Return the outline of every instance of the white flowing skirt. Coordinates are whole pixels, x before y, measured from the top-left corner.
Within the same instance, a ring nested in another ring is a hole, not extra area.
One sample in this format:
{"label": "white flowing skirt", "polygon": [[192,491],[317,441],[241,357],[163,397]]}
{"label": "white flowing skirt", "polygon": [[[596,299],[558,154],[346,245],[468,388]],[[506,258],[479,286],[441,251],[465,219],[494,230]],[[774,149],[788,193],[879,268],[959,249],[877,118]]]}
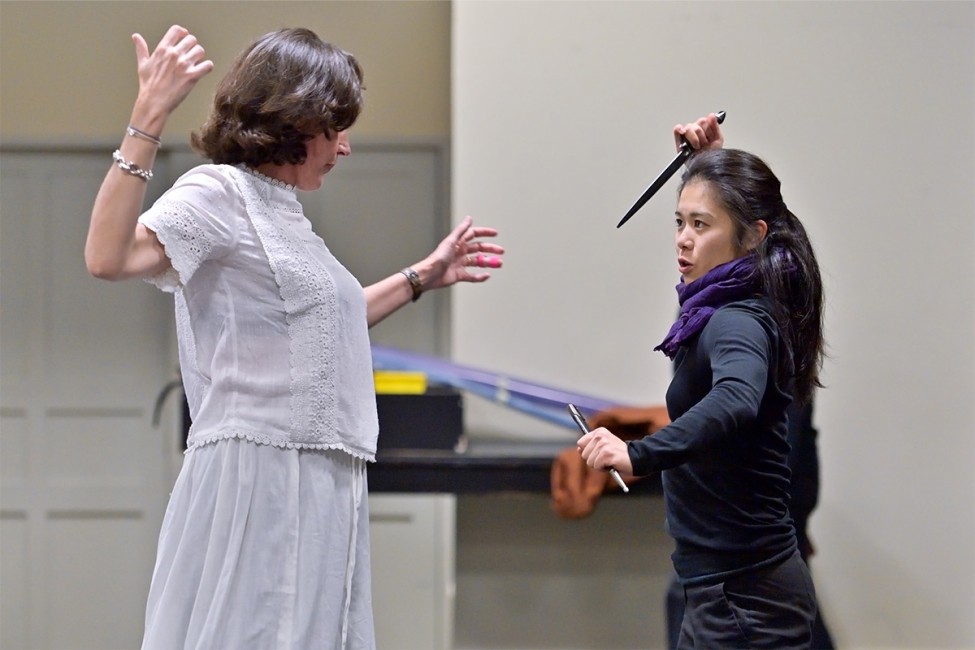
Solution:
{"label": "white flowing skirt", "polygon": [[188,451],[163,521],[147,607],[143,650],[292,650],[371,650],[375,647],[370,584],[369,527],[365,461],[340,451],[284,449],[231,438]]}

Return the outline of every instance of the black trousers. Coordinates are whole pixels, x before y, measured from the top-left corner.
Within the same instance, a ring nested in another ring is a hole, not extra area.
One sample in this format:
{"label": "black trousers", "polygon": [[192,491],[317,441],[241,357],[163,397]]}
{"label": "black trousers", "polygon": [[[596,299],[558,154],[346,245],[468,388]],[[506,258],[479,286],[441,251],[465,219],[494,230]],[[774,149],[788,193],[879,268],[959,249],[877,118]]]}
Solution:
{"label": "black trousers", "polygon": [[812,632],[817,613],[815,592],[808,568],[798,553],[777,565],[733,576],[720,583],[684,588],[685,610],[677,646],[680,650],[695,648],[708,650],[758,648],[784,650],[789,648],[808,649],[812,647]]}

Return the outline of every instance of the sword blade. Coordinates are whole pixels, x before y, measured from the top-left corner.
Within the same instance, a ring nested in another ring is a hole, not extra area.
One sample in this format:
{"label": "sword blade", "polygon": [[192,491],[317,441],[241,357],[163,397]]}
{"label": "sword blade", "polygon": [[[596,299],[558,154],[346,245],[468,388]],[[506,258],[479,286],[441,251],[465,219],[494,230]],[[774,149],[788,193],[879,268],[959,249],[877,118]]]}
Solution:
{"label": "sword blade", "polygon": [[676,173],[684,162],[689,156],[691,152],[691,146],[684,145],[673,160],[649,186],[618,223],[617,228],[621,227],[625,223],[654,196],[659,189]]}
{"label": "sword blade", "polygon": [[[625,223],[674,175],[684,162],[693,152],[692,148],[685,140],[682,144],[676,156],[668,166],[650,185],[619,222],[617,228],[621,227]],[[718,124],[722,124],[726,116],[726,111],[719,111],[716,115]]]}

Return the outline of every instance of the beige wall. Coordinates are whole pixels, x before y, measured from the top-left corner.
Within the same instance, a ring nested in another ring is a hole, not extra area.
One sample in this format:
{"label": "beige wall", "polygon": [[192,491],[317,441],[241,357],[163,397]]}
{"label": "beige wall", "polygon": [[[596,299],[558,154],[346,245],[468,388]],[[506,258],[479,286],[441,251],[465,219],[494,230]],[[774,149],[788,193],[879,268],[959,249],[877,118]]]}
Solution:
{"label": "beige wall", "polygon": [[[367,73],[367,109],[353,135],[371,138],[453,138],[455,217],[468,211],[501,228],[509,253],[504,271],[485,287],[459,289],[453,303],[457,359],[529,378],[634,401],[660,401],[670,369],[649,351],[665,331],[675,308],[666,191],[620,232],[613,227],[620,214],[670,156],[669,125],[711,109],[728,109],[728,139],[766,155],[785,182],[786,196],[809,226],[826,274],[831,352],[817,418],[823,434],[824,495],[812,526],[821,551],[813,565],[835,631],[845,647],[971,647],[975,637],[971,614],[975,597],[975,488],[972,432],[975,386],[975,266],[973,252],[975,149],[975,14],[972,3],[459,2],[453,6],[456,131],[450,131],[451,4],[438,2],[1,2],[0,7],[0,139],[48,143],[111,140],[121,135],[136,89],[131,32],[140,31],[153,43],[173,21],[198,32],[217,66],[170,122],[167,141],[181,140],[202,121],[215,81],[245,42],[279,26],[302,24],[359,56]],[[504,611],[505,599],[486,594],[479,613]],[[525,576],[511,577],[511,594],[523,593]],[[670,545],[666,541],[647,545],[651,555]],[[647,599],[659,599],[657,585],[647,586]],[[511,526],[531,527],[527,515]]]}
{"label": "beige wall", "polygon": [[384,138],[446,137],[450,128],[449,88],[450,2],[433,1],[183,2],[94,1],[60,2],[0,1],[0,98],[0,136],[6,142],[72,143],[119,137],[126,123],[137,88],[134,51],[129,35],[139,31],[152,47],[173,23],[181,24],[197,34],[215,65],[215,71],[204,78],[172,118],[167,128],[169,142],[186,142],[186,135],[204,120],[216,84],[238,51],[255,37],[283,26],[303,26],[313,29],[320,37],[356,54],[364,68],[367,88],[365,111],[353,131],[353,137]]}
{"label": "beige wall", "polygon": [[[727,143],[763,155],[782,180],[785,199],[807,227],[820,259],[827,293],[825,389],[818,394],[816,420],[821,432],[823,492],[811,526],[819,551],[812,563],[824,607],[842,648],[975,648],[975,328],[975,2],[528,2],[456,2],[453,12],[453,199],[456,206],[498,226],[508,250],[503,271],[481,289],[454,292],[453,351],[458,361],[638,403],[662,402],[671,371],[669,361],[651,350],[665,335],[676,310],[673,223],[676,181],[668,185],[619,231],[617,220],[674,155],[670,126],[713,110],[727,110]],[[496,600],[480,610],[495,621],[511,606]],[[632,620],[614,617],[600,623],[614,630]],[[566,570],[588,571],[590,558],[580,558]]]}

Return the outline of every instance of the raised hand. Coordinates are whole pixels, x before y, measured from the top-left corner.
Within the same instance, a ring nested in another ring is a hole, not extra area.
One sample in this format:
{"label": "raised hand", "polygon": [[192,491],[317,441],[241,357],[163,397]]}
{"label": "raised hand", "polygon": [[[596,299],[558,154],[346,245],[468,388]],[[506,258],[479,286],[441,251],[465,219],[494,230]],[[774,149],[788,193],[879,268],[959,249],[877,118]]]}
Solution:
{"label": "raised hand", "polygon": [[131,37],[135,45],[140,89],[137,104],[141,104],[143,110],[154,116],[166,117],[184,100],[197,81],[213,69],[213,62],[205,58],[205,50],[188,30],[175,24],[166,33],[151,53],[144,38],[138,32]]}
{"label": "raised hand", "polygon": [[717,149],[723,146],[724,138],[716,114],[712,113],[707,116],[699,118],[694,122],[682,125],[675,125],[673,130],[676,147],[679,151],[683,137],[693,149]]}

